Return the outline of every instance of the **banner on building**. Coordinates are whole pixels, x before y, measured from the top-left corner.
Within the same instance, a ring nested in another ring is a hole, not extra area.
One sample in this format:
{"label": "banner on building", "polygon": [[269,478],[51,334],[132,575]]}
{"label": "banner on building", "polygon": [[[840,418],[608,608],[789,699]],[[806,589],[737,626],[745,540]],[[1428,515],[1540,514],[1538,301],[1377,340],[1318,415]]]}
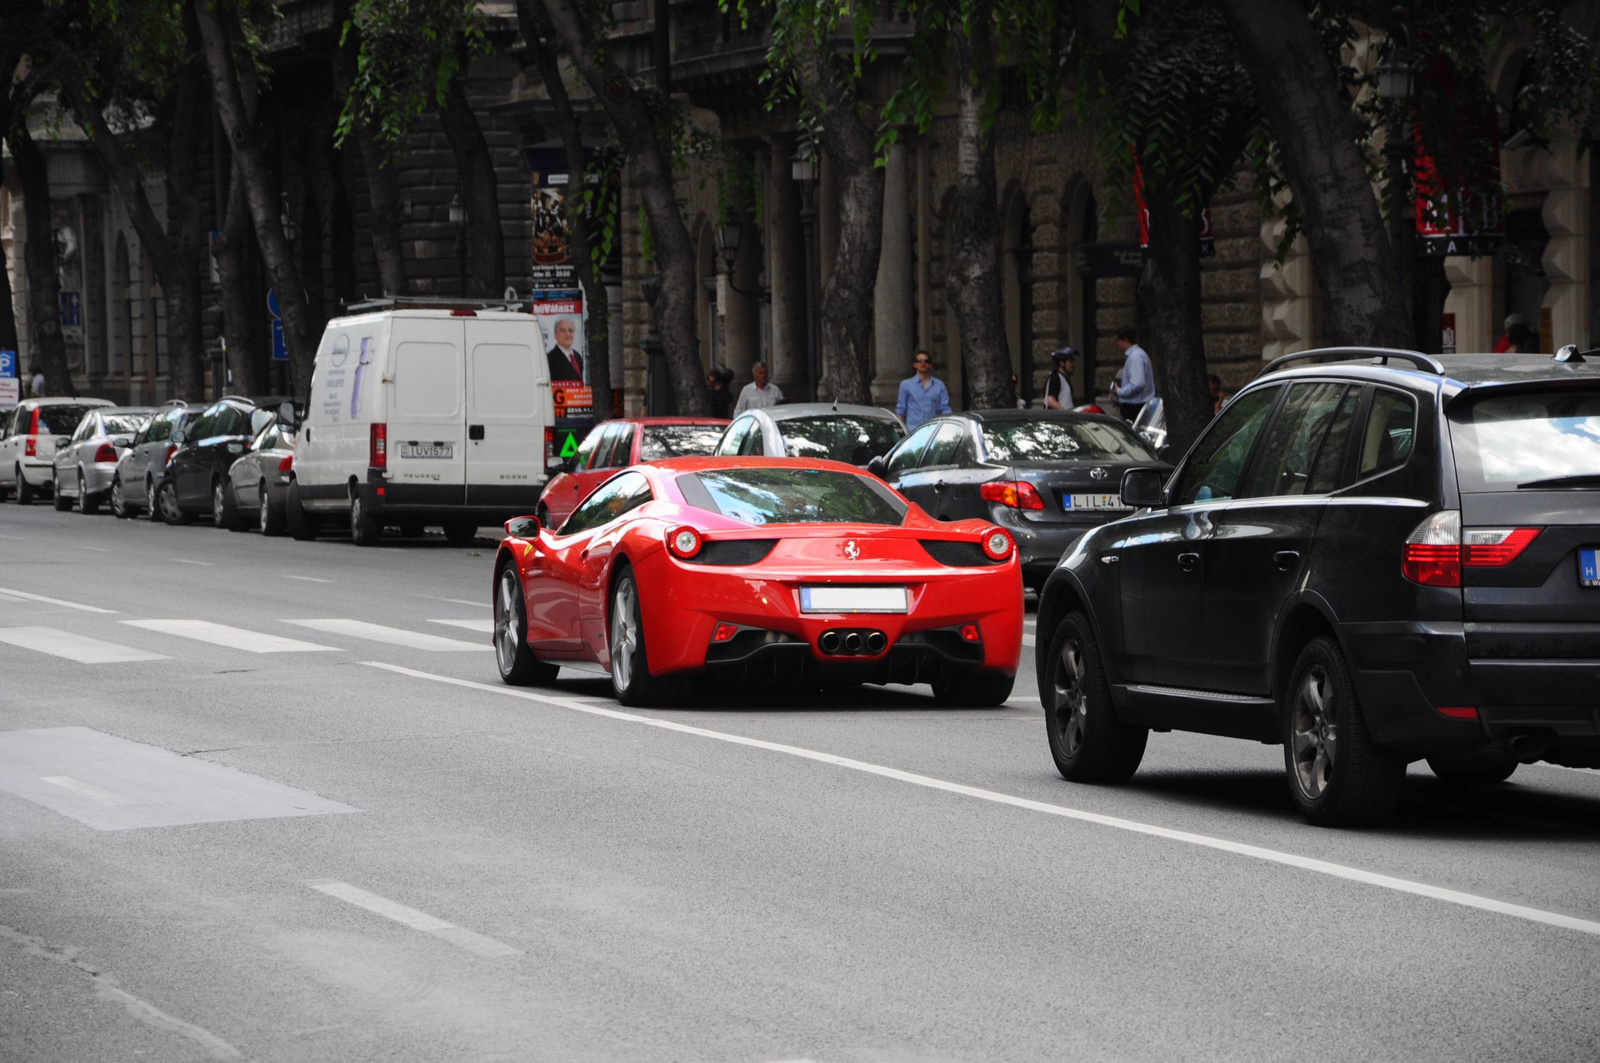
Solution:
{"label": "banner on building", "polygon": [[531,211],[533,219],[531,284],[532,290],[577,290],[579,285],[571,249],[571,234],[567,200],[571,183],[565,151],[558,148],[530,148],[525,151],[525,160],[531,171],[532,195]]}
{"label": "banner on building", "polygon": [[[1479,94],[1455,91],[1456,75],[1442,63],[1434,62],[1425,74],[1440,87],[1442,100],[1450,101],[1438,115],[1418,111],[1413,117],[1416,254],[1428,257],[1493,255],[1499,253],[1505,237],[1501,195],[1499,114],[1491,102]],[[1437,152],[1428,151],[1428,144],[1436,145]]]}
{"label": "banner on building", "polygon": [[588,417],[593,411],[589,356],[585,332],[585,309],[581,294],[568,293],[560,298],[541,298],[541,293],[535,290],[531,310],[539,324],[544,340],[557,417]]}

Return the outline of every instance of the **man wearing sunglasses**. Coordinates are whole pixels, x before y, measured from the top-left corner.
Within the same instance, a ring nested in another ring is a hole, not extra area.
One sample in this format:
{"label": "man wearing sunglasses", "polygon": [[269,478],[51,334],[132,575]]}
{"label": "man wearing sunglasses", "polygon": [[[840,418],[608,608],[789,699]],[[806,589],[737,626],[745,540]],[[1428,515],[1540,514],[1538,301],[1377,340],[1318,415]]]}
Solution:
{"label": "man wearing sunglasses", "polygon": [[926,351],[920,350],[915,353],[913,363],[916,374],[902,382],[899,389],[896,412],[905,422],[908,432],[934,417],[952,412],[947,388],[943,382],[933,377],[931,356]]}

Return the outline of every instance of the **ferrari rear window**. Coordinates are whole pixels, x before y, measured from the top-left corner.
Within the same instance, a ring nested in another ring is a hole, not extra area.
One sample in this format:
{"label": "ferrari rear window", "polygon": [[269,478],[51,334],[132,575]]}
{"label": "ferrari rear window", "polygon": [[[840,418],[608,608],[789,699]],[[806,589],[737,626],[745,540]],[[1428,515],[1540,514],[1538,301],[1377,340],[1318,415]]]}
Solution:
{"label": "ferrari rear window", "polygon": [[677,484],[688,504],[754,525],[776,524],[853,523],[899,526],[903,521],[907,505],[875,478],[832,470],[763,467],[722,469],[678,476]]}

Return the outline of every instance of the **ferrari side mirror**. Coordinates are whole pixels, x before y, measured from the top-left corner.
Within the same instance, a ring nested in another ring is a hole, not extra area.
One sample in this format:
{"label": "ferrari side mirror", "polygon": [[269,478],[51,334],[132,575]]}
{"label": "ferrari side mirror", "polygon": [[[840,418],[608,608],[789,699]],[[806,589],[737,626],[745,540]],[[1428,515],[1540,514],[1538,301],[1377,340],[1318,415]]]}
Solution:
{"label": "ferrari side mirror", "polygon": [[541,528],[540,522],[537,516],[517,516],[506,521],[504,527],[508,536],[525,539],[532,539],[537,537]]}

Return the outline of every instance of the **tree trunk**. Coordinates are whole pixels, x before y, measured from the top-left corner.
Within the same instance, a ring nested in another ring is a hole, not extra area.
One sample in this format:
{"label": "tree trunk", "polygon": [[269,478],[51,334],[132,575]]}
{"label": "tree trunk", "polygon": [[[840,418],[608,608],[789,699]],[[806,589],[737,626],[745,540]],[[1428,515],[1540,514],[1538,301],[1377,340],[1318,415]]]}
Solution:
{"label": "tree trunk", "polygon": [[246,288],[246,249],[249,238],[248,213],[243,182],[236,158],[230,166],[230,179],[226,215],[217,252],[221,289],[228,362],[236,387],[246,394],[267,392],[270,387],[256,336],[251,332],[248,294]]}
{"label": "tree trunk", "polygon": [[[10,274],[3,253],[0,253],[0,350],[20,351],[15,313],[14,295],[10,282]],[[10,124],[8,113],[0,113],[0,130],[8,129]],[[4,158],[0,158],[0,185],[4,185],[5,177]],[[22,377],[22,366],[17,367],[18,378]]]}
{"label": "tree trunk", "polygon": [[450,83],[440,115],[445,135],[456,157],[466,216],[466,295],[475,298],[499,299],[506,285],[504,241],[498,201],[498,184],[491,152],[466,92],[466,75],[464,70]]}
{"label": "tree trunk", "polygon": [[1405,294],[1403,276],[1370,183],[1349,102],[1344,97],[1325,47],[1300,0],[1220,0],[1219,6],[1227,20],[1279,145],[1288,180],[1302,217],[1321,303],[1322,341],[1330,345],[1355,344],[1410,348],[1416,341]]}
{"label": "tree trunk", "polygon": [[[368,228],[384,295],[405,295],[409,290],[400,234],[400,216],[397,174],[393,165],[376,140],[368,123],[358,117],[353,126],[353,135],[367,179],[370,210]],[[332,51],[332,69],[335,88],[341,100],[348,98],[356,76],[359,46],[356,32],[352,31],[342,45],[336,45]],[[331,20],[333,26],[342,27],[350,20],[351,0],[336,0],[333,6]]]}
{"label": "tree trunk", "polygon": [[241,177],[249,210],[268,273],[278,298],[290,360],[293,392],[303,400],[308,394],[321,323],[313,321],[302,281],[289,244],[279,220],[280,207],[275,178],[249,120],[233,58],[234,34],[225,29],[217,10],[206,0],[193,0],[211,80],[214,99],[236,160],[236,173]]}
{"label": "tree trunk", "polygon": [[29,294],[29,315],[34,347],[31,364],[24,369],[19,367],[19,377],[30,376],[35,366],[44,373],[48,395],[76,396],[67,361],[66,347],[60,324],[60,284],[46,160],[27,129],[25,114],[19,116],[7,139],[23,191],[27,236],[24,255]]}
{"label": "tree trunk", "polygon": [[564,46],[615,128],[631,165],[630,177],[648,216],[661,283],[655,314],[680,415],[706,415],[709,409],[697,344],[695,317],[696,256],[675,193],[668,149],[659,138],[654,116],[646,99],[635,91],[631,80],[597,43],[575,0],[541,0]]}
{"label": "tree trunk", "polygon": [[1007,344],[1002,287],[1000,225],[998,218],[994,136],[984,125],[987,96],[987,79],[976,78],[975,63],[983,61],[991,46],[986,6],[980,5],[971,32],[953,34],[958,98],[958,167],[951,229],[951,254],[947,284],[955,311],[968,384],[967,405],[975,409],[1014,408],[1016,396]]}
{"label": "tree trunk", "polygon": [[1144,192],[1149,221],[1149,250],[1135,294],[1148,335],[1141,337],[1153,364],[1158,392],[1164,401],[1171,453],[1182,454],[1210,420],[1213,412],[1208,397],[1201,315],[1200,226],[1198,211],[1188,217],[1164,188],[1147,181]]}
{"label": "tree trunk", "polygon": [[[831,382],[836,402],[871,404],[868,343],[873,331],[874,295],[881,249],[885,177],[877,162],[874,130],[860,117],[854,95],[830,66],[837,61],[832,51],[818,52],[809,24],[795,28],[799,41],[796,71],[806,96],[819,102],[825,115],[820,138],[838,183],[839,236],[829,277],[821,298],[818,359],[823,376]],[[881,352],[881,357],[894,358],[895,352]],[[899,352],[908,359],[911,352]]]}
{"label": "tree trunk", "polygon": [[538,0],[520,0],[517,6],[520,28],[531,58],[545,86],[551,102],[555,126],[566,151],[569,176],[567,210],[575,267],[585,292],[587,350],[590,386],[593,394],[595,416],[603,420],[612,414],[609,354],[609,308],[606,288],[593,254],[588,216],[583,204],[583,195],[587,187],[587,153],[582,140],[581,129],[561,72],[548,19]]}

